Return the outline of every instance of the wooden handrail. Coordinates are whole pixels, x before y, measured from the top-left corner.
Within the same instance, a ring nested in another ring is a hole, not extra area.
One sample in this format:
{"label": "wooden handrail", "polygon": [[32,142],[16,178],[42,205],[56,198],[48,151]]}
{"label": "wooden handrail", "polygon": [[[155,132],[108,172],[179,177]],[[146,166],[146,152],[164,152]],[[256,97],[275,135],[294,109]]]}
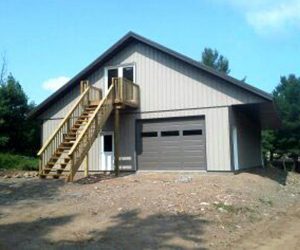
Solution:
{"label": "wooden handrail", "polygon": [[39,170],[40,173],[43,173],[44,169],[50,161],[54,165],[57,161],[56,154],[64,141],[65,136],[69,134],[69,133],[76,123],[78,118],[89,104],[92,101],[100,101],[101,97],[101,89],[93,87],[89,87],[87,82],[85,82],[85,86],[81,85],[81,91],[82,93],[77,100],[58,127],[45,143],[38,153],[40,159]]}
{"label": "wooden handrail", "polygon": [[53,139],[55,136],[67,121],[70,117],[76,108],[80,103],[83,99],[91,87],[89,86],[82,94],[80,98],[78,100],[74,105],[72,109],[71,109],[63,120],[58,127],[49,138],[37,154],[37,156],[40,156],[44,151]]}
{"label": "wooden handrail", "polygon": [[110,92],[114,89],[114,85],[112,84],[108,90],[108,92],[106,96],[102,99],[94,112],[94,113],[90,119],[89,120],[86,126],[83,131],[82,131],[80,135],[71,148],[68,154],[68,156],[71,156],[78,145],[93,121],[101,107],[108,97]]}

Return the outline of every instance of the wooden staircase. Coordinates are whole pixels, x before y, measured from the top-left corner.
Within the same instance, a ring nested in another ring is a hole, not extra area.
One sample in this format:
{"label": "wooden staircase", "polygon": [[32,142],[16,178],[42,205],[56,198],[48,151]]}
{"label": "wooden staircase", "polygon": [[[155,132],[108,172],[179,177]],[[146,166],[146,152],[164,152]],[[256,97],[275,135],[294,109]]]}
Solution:
{"label": "wooden staircase", "polygon": [[80,166],[87,155],[93,143],[102,129],[113,110],[123,108],[130,107],[137,108],[139,101],[139,89],[137,85],[123,78],[114,78],[112,83],[105,97],[102,100],[102,93],[100,89],[88,85],[87,81],[81,82],[81,90],[82,94],[64,119],[52,135],[37,154],[40,158],[39,171],[39,177],[44,178],[51,177],[56,179],[62,177],[69,181],[73,181],[75,175]]}
{"label": "wooden staircase", "polygon": [[71,129],[67,133],[63,135],[63,140],[45,166],[40,174],[41,178],[51,177],[56,178],[62,177],[66,178],[70,173],[70,168],[66,168],[71,159],[68,155],[69,151],[76,141],[80,133],[86,125],[97,107],[97,104],[89,104],[78,118]]}

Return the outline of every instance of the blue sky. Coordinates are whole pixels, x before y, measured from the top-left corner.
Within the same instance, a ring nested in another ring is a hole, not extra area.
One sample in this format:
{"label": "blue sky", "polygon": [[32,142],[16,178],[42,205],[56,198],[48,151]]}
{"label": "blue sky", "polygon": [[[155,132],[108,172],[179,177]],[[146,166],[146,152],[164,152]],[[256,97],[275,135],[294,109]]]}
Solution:
{"label": "blue sky", "polygon": [[1,32],[0,45],[0,53],[6,55],[9,71],[19,80],[30,99],[39,103],[48,96],[58,87],[81,70],[130,30],[195,59],[200,61],[201,53],[204,47],[215,48],[229,59],[232,76],[240,79],[247,75],[247,82],[268,92],[272,91],[279,81],[280,76],[292,73],[300,76],[300,0],[179,0],[123,1],[111,0],[107,1],[85,0],[1,0],[0,5],[0,28]]}

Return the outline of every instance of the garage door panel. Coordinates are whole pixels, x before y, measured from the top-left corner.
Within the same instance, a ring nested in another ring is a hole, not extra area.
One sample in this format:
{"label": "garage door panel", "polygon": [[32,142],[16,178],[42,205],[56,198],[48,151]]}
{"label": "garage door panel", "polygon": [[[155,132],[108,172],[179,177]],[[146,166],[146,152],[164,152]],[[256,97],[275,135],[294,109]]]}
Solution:
{"label": "garage door panel", "polygon": [[182,158],[182,159],[184,163],[193,162],[198,162],[203,163],[204,158],[202,157],[192,156],[188,156],[190,157],[186,157]]}
{"label": "garage door panel", "polygon": [[203,148],[203,146],[199,145],[196,146],[192,147],[187,146],[183,147],[182,148],[182,152],[198,152],[200,153],[198,154],[203,153],[205,152]]}
{"label": "garage door panel", "polygon": [[202,158],[200,159],[205,159],[204,155],[203,154],[201,151],[185,151],[183,155],[183,158],[198,157]]}
{"label": "garage door panel", "polygon": [[160,165],[159,164],[159,169],[162,170],[181,170],[182,168],[182,166],[176,162],[172,162],[174,163],[170,163],[168,164],[164,163]]}
{"label": "garage door panel", "polygon": [[164,142],[174,142],[172,143],[177,142],[178,142],[178,137],[180,136],[160,136],[159,141]]}
{"label": "garage door panel", "polygon": [[204,145],[202,144],[198,145],[181,145],[182,151],[186,150],[186,151],[190,150],[194,151],[197,150],[201,151],[200,150],[204,151],[203,150]]}
{"label": "garage door panel", "polygon": [[140,159],[147,159],[145,158],[150,159],[153,161],[156,161],[157,155],[158,154],[152,153],[147,153],[143,154],[143,156],[140,156]]}
{"label": "garage door panel", "polygon": [[[205,124],[203,116],[195,118],[186,118],[140,121],[138,122],[137,139],[138,149],[137,147],[138,168],[146,170],[197,170],[206,169],[205,134]],[[151,132],[151,135],[156,134],[156,137],[145,137],[141,136],[146,132]]]}
{"label": "garage door panel", "polygon": [[196,149],[203,149],[204,147],[204,142],[200,141],[196,142],[198,141],[194,141],[190,142],[182,142],[180,145],[181,147],[185,149],[190,149],[188,148],[193,149],[191,148]]}
{"label": "garage door panel", "polygon": [[200,165],[200,167],[198,163],[189,163],[191,164],[186,164],[180,169],[182,170],[187,169],[196,171],[197,170],[205,170],[206,166],[204,165]]}
{"label": "garage door panel", "polygon": [[175,152],[173,153],[165,153],[161,154],[161,156],[157,158],[157,159],[161,161],[160,163],[163,162],[175,161],[180,163],[182,158],[177,156],[179,155],[175,153]]}
{"label": "garage door panel", "polygon": [[[198,144],[201,143],[202,139],[202,137],[198,136],[193,136],[192,138],[190,135],[188,139],[184,137],[181,141],[183,141],[181,142],[188,145],[192,143]],[[202,143],[204,143],[203,141]]]}
{"label": "garage door panel", "polygon": [[152,145],[144,145],[142,149],[143,149],[144,152],[149,152],[147,151],[154,152],[152,151],[157,152],[160,150],[159,147],[155,146],[155,144],[150,144]]}
{"label": "garage door panel", "polygon": [[167,148],[161,152],[160,155],[164,156],[168,155],[171,155],[178,156],[178,151],[181,149],[175,148]]}

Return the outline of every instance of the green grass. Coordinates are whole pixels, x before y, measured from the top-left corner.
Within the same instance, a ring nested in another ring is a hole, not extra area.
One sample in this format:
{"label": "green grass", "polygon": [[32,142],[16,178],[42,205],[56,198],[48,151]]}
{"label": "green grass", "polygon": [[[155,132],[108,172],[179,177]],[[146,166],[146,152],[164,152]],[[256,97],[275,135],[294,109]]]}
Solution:
{"label": "green grass", "polygon": [[216,209],[221,208],[230,213],[253,213],[254,211],[254,210],[248,207],[236,207],[232,205],[228,205],[221,202],[217,204],[214,204]]}
{"label": "green grass", "polygon": [[267,198],[259,198],[259,201],[264,204],[269,206],[273,206],[273,203],[271,199]]}
{"label": "green grass", "polygon": [[221,208],[228,212],[232,212],[231,213],[235,212],[235,207],[231,205],[227,205],[221,202],[213,205],[217,208],[215,209],[217,209]]}
{"label": "green grass", "polygon": [[19,155],[17,155],[9,153],[0,153],[0,169],[13,170],[20,170],[29,171],[38,170],[38,160],[37,158]]}

